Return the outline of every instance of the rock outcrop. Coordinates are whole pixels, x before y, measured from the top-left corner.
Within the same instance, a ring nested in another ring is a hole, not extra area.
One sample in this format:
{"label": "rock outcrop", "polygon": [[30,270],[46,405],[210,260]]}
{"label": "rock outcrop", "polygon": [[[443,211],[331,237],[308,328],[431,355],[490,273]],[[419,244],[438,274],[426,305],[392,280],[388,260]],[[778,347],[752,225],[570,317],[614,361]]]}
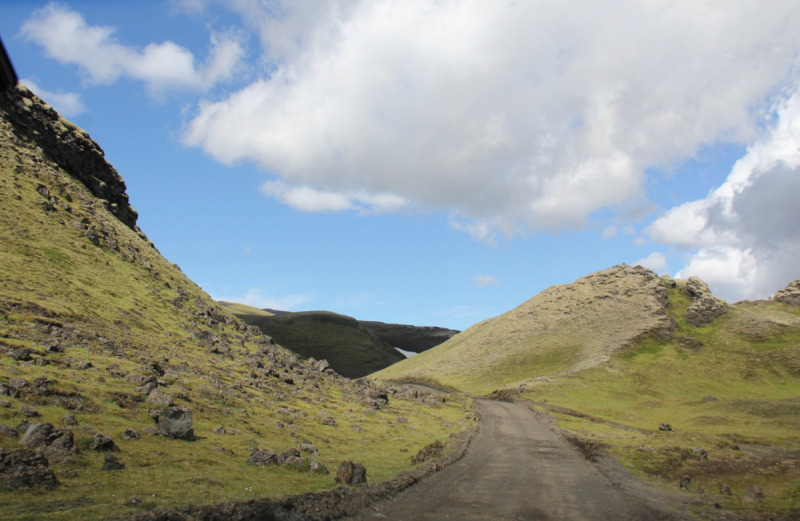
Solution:
{"label": "rock outcrop", "polygon": [[773,299],[780,302],[794,306],[800,306],[800,280],[796,280],[788,285],[787,287],[775,293]]}
{"label": "rock outcrop", "polygon": [[12,450],[3,447],[0,451],[0,489],[11,490],[37,487],[46,488],[53,488],[58,485],[58,481],[46,457],[29,449],[18,449]]}
{"label": "rock outcrop", "polygon": [[55,110],[23,85],[19,84],[14,90],[0,93],[0,109],[7,113],[10,121],[39,145],[59,166],[76,179],[80,180],[96,197],[106,202],[110,212],[131,229],[136,229],[138,214],[129,203],[125,182],[117,171],[107,160],[101,147],[84,131],[58,114]]}
{"label": "rock outcrop", "polygon": [[694,276],[688,279],[685,284],[685,289],[689,297],[693,300],[693,304],[686,310],[686,317],[690,324],[696,327],[700,327],[726,312],[726,302],[722,299],[713,295],[710,290],[707,284],[698,277]]}

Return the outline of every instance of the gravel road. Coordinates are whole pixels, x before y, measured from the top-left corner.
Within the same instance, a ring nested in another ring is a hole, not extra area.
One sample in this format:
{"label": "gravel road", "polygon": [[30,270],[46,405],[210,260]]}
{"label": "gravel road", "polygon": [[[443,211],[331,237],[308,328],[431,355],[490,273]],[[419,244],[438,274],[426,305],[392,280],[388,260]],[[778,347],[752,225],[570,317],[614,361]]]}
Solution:
{"label": "gravel road", "polygon": [[618,475],[609,479],[577,451],[545,427],[524,404],[486,400],[478,400],[482,419],[482,433],[474,441],[463,459],[399,495],[394,500],[362,513],[354,519],[365,520],[388,519],[394,521],[455,520],[643,520],[673,519],[672,515],[655,510],[647,501],[633,497]]}

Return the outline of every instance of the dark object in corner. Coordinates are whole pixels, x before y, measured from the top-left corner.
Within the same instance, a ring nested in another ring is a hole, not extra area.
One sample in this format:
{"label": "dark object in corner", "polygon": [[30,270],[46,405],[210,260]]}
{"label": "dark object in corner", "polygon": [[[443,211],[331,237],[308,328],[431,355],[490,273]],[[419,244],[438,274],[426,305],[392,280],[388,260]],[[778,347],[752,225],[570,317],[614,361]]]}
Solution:
{"label": "dark object in corner", "polygon": [[5,90],[9,90],[16,86],[18,82],[18,78],[11,62],[7,54],[1,38],[0,40],[0,89]]}

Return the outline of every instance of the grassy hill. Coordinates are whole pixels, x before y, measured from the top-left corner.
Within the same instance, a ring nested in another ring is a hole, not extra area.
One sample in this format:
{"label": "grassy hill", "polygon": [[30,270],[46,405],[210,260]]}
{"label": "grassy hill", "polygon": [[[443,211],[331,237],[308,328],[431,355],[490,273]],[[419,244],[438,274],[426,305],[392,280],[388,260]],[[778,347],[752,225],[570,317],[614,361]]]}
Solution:
{"label": "grassy hill", "polygon": [[459,331],[438,327],[430,327],[396,324],[390,324],[374,321],[359,321],[360,325],[389,344],[400,349],[416,353],[421,353],[446,341],[459,332]]}
{"label": "grassy hill", "polygon": [[347,377],[356,378],[362,377],[405,359],[403,355],[386,342],[360,325],[354,318],[325,311],[285,312],[272,316],[254,315],[239,315],[243,321],[258,328],[281,345],[303,356],[327,360],[335,371]]}
{"label": "grassy hill", "polygon": [[[707,293],[699,280],[653,279],[635,268],[616,267],[564,286],[549,289],[513,311],[474,326],[442,345],[375,374],[382,379],[432,381],[481,393],[500,388],[499,394],[527,401],[532,408],[551,418],[589,453],[603,449],[640,476],[674,489],[685,474],[693,480],[686,501],[720,505],[757,516],[768,516],[777,511],[798,513],[800,505],[800,303],[800,281],[777,293],[775,299],[724,304]],[[618,286],[652,288],[664,306],[651,306],[659,319],[625,323],[625,317],[615,312],[616,298],[604,298],[600,287],[616,291],[620,300],[633,298]],[[765,500],[748,504],[744,497],[750,484],[763,487]],[[586,343],[601,336],[608,347],[603,354]],[[720,494],[723,483],[732,489],[733,495]],[[659,431],[661,423],[669,423],[672,431]],[[610,342],[625,336],[628,342]],[[470,363],[452,363],[469,357]]]}
{"label": "grassy hill", "polygon": [[[463,417],[467,403],[457,398],[444,405],[421,407],[417,402],[392,396],[389,406],[376,410],[362,405],[363,387],[275,345],[272,340],[225,311],[160,253],[136,225],[137,214],[128,201],[124,181],[104,157],[99,144],[22,86],[12,93],[0,93],[0,394],[0,450],[19,448],[25,421],[50,423],[72,436],[79,453],[48,447],[44,451],[60,483],[53,489],[0,490],[4,519],[120,519],[140,512],[192,503],[205,504],[327,489],[335,487],[332,475],[274,466],[264,468],[245,464],[253,449],[288,450],[308,440],[320,451],[315,460],[333,470],[343,459],[363,462],[372,482],[386,479],[411,466],[409,456],[435,439],[445,439]],[[152,386],[192,413],[195,439],[190,441],[147,434],[155,423],[148,411],[167,408],[149,401]],[[91,447],[96,434],[109,435],[121,451],[112,453],[126,466],[123,470],[101,470],[106,454]],[[137,432],[140,439],[123,437],[126,428]],[[409,422],[387,424],[402,414]]]}
{"label": "grassy hill", "polygon": [[217,302],[224,307],[229,313],[236,317],[241,319],[252,316],[274,316],[274,314],[270,312],[251,306],[231,302],[221,301]]}

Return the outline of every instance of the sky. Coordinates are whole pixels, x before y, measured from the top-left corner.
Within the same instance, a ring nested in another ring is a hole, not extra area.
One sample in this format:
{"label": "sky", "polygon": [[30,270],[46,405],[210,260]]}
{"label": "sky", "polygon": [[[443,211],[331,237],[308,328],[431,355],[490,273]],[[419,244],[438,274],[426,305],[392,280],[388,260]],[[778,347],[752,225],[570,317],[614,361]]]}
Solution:
{"label": "sky", "polygon": [[800,276],[800,68],[800,8],[796,1],[622,0],[617,2],[437,0],[206,0],[45,2],[1,0],[0,35],[22,82],[92,136],[125,180],[141,227],[166,257],[216,299],[281,310],[328,310],[368,320],[463,329],[517,306],[544,289],[624,262],[678,277],[701,276],[716,295],[731,301],[766,298]]}

